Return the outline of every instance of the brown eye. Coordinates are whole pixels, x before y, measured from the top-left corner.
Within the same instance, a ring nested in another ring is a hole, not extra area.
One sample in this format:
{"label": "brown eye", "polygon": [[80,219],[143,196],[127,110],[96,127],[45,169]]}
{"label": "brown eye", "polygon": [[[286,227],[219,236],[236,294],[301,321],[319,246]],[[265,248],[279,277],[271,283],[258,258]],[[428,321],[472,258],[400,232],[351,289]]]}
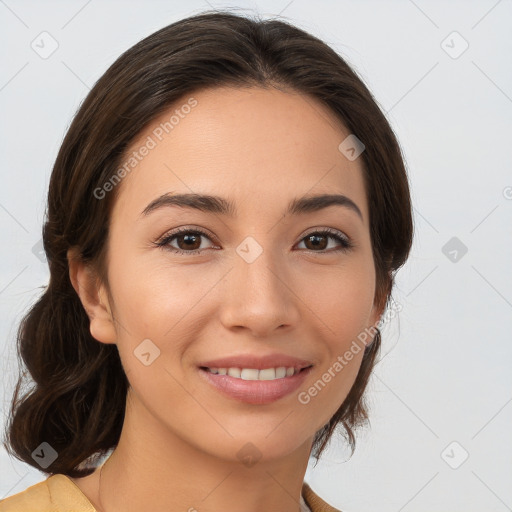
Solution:
{"label": "brown eye", "polygon": [[[353,245],[348,238],[340,235],[337,231],[329,230],[324,230],[317,232],[312,232],[302,239],[307,249],[316,252],[324,252],[347,251],[353,247]],[[329,244],[329,239],[334,240],[338,243],[338,248],[334,247],[332,251],[331,250],[327,251]]]}
{"label": "brown eye", "polygon": [[328,238],[326,235],[316,234],[312,234],[305,237],[305,244],[308,249],[325,249],[328,244]]}
{"label": "brown eye", "polygon": [[[201,248],[202,237],[211,241],[210,236],[201,230],[184,228],[168,234],[155,245],[168,249],[175,253],[192,255],[200,253],[206,248]],[[312,252],[323,253],[330,253],[340,251],[348,251],[353,247],[353,243],[345,236],[335,230],[326,229],[321,231],[313,232],[305,236],[300,243],[304,243],[306,249]],[[331,239],[335,241],[334,246],[329,247]],[[173,241],[177,245],[172,245]]]}
{"label": "brown eye", "polygon": [[[180,249],[189,249],[196,250],[200,248],[201,242],[201,235],[195,234],[183,234],[175,237],[178,243],[177,244]],[[182,243],[179,242],[182,241]]]}
{"label": "brown eye", "polygon": [[[177,253],[186,254],[192,254],[199,253],[204,249],[200,249],[202,238],[210,239],[208,235],[204,232],[199,230],[193,230],[185,228],[168,234],[163,239],[156,243],[157,246],[165,248]],[[177,247],[170,243],[176,240]]]}

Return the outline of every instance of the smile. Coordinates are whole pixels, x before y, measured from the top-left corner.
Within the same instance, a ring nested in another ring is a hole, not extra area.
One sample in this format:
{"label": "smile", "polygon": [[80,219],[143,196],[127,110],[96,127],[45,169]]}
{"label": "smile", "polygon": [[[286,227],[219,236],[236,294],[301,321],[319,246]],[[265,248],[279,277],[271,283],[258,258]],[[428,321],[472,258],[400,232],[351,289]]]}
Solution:
{"label": "smile", "polygon": [[234,367],[228,368],[217,368],[206,368],[206,370],[214,374],[223,375],[227,375],[231,377],[246,380],[264,380],[266,381],[290,377],[299,372],[300,370],[293,367],[282,367],[261,369],[243,368],[238,368]]}
{"label": "smile", "polygon": [[259,369],[228,367],[230,368],[204,367],[199,367],[199,376],[205,380],[207,384],[227,398],[240,402],[257,405],[269,404],[290,395],[301,386],[312,370],[313,365],[304,368],[280,367]]}

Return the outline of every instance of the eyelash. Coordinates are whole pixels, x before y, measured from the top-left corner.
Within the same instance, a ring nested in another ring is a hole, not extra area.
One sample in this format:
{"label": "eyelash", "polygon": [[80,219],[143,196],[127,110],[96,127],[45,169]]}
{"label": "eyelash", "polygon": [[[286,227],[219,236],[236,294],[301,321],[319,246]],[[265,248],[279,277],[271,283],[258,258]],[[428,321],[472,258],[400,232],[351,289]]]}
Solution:
{"label": "eyelash", "polygon": [[[176,253],[181,254],[193,255],[199,253],[206,249],[198,249],[187,251],[169,246],[170,242],[175,238],[183,234],[201,235],[211,240],[209,235],[205,232],[199,229],[192,229],[184,227],[170,233],[169,233],[154,244],[157,246]],[[353,248],[354,248],[354,243],[347,237],[341,236],[338,231],[328,228],[318,231],[313,231],[304,236],[300,241],[301,242],[310,235],[321,235],[330,237],[341,243],[341,247],[335,249],[315,251],[310,250],[310,252],[317,253],[347,252]]]}

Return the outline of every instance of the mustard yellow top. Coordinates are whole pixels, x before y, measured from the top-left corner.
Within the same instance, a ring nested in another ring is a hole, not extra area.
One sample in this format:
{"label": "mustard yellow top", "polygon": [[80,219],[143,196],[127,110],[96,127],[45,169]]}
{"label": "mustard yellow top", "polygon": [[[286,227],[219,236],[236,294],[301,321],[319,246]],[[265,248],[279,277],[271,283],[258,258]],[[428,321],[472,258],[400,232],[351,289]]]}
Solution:
{"label": "mustard yellow top", "polygon": [[[98,512],[76,484],[63,474],[55,474],[43,481],[31,486],[24,491],[4,499],[0,501],[0,512]],[[302,488],[302,497],[311,512],[342,512],[329,505],[313,492],[313,491],[305,481]]]}

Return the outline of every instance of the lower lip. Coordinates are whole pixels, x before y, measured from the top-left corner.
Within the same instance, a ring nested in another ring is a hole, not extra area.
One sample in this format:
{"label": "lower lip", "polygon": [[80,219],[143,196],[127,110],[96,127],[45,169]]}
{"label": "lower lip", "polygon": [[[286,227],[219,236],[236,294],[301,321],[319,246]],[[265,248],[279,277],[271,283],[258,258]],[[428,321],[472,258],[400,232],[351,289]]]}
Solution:
{"label": "lower lip", "polygon": [[225,375],[215,374],[200,368],[199,372],[208,382],[225,395],[239,401],[251,404],[268,404],[276,401],[292,393],[298,389],[312,370],[311,366],[292,376],[268,381],[256,380],[246,380]]}

